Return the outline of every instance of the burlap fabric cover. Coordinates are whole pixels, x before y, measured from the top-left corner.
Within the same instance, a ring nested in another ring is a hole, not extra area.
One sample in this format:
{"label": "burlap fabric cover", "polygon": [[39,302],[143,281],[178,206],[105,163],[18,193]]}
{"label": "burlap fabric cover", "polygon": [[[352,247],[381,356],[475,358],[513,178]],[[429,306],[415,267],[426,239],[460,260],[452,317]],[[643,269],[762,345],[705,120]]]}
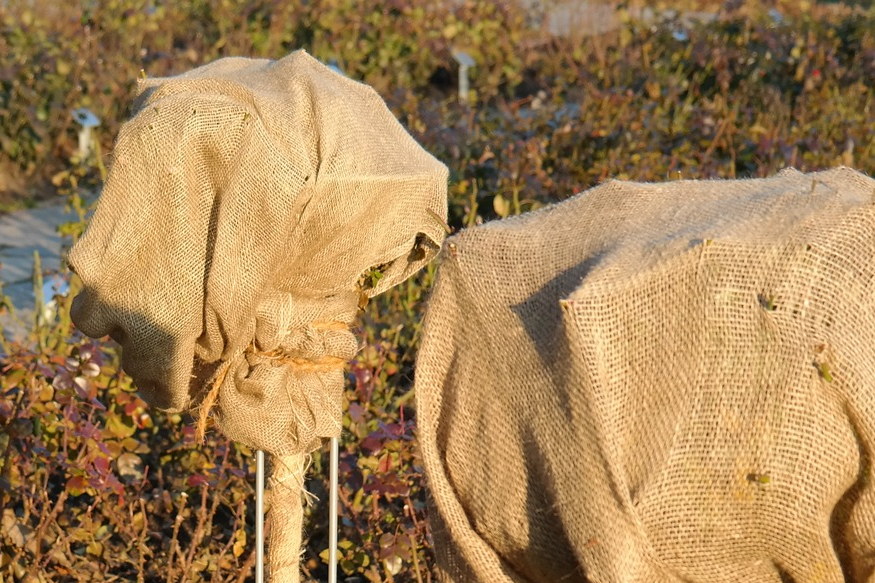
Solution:
{"label": "burlap fabric cover", "polygon": [[660,184],[610,182],[542,211],[470,229],[448,240],[428,312],[416,383],[421,448],[433,500],[432,518],[439,565],[446,580],[472,582],[806,582],[875,581],[875,484],[872,459],[875,442],[875,181],[846,168],[811,174],[788,170],[773,178],[735,181],[683,181]]}
{"label": "burlap fabric cover", "polygon": [[361,292],[370,297],[406,279],[431,259],[443,238],[442,218],[446,215],[446,168],[426,152],[403,129],[373,89],[338,75],[302,51],[277,61],[226,58],[176,77],[142,81],[133,116],[120,130],[108,179],[87,232],[69,253],[69,262],[84,282],[84,292],[74,301],[73,318],[80,330],[94,337],[111,334],[123,346],[123,365],[151,404],[178,411],[196,406],[212,381],[219,384],[215,408],[218,424],[228,437],[293,461],[273,460],[280,471],[273,479],[301,492],[303,455],[317,447],[321,438],[338,435],[341,427],[342,364],[357,352],[357,341],[348,328],[357,313]]}

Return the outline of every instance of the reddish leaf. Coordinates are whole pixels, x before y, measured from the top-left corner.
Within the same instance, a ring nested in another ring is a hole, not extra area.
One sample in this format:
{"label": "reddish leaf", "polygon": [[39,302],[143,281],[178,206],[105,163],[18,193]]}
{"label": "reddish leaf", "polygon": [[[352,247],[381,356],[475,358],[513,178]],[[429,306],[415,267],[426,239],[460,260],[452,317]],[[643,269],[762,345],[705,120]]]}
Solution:
{"label": "reddish leaf", "polygon": [[84,493],[88,487],[88,483],[83,476],[73,476],[66,482],[66,491],[73,496],[78,496]]}
{"label": "reddish leaf", "polygon": [[193,487],[197,487],[205,485],[209,483],[208,479],[202,475],[195,474],[188,477],[187,482],[188,486]]}

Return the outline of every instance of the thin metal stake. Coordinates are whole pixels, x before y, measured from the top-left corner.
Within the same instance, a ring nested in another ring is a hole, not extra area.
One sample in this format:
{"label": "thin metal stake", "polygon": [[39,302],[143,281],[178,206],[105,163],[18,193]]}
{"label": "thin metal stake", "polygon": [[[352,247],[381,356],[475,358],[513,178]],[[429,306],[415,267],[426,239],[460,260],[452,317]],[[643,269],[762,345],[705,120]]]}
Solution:
{"label": "thin metal stake", "polygon": [[265,480],[264,473],[264,452],[261,450],[256,450],[256,512],[255,523],[256,531],[255,535],[256,539],[256,554],[255,577],[256,583],[264,583],[264,486]]}
{"label": "thin metal stake", "polygon": [[338,513],[337,507],[338,491],[339,441],[337,437],[332,437],[330,447],[330,471],[329,516],[329,564],[328,583],[337,583],[337,551],[338,525],[337,521]]}
{"label": "thin metal stake", "polygon": [[469,101],[469,69],[477,64],[470,55],[462,51],[453,51],[452,54],[459,66],[458,87],[459,100],[463,105],[467,105]]}

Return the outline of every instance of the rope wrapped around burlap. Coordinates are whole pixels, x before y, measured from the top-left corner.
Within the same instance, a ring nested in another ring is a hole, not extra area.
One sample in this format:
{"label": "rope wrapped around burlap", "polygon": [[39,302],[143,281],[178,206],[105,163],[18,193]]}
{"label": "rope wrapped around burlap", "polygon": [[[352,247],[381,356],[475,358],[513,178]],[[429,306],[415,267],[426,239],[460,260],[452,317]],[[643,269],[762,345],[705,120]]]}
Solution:
{"label": "rope wrapped around burlap", "polygon": [[875,582],[875,180],[845,167],[806,175],[791,169],[766,179],[658,183],[608,182],[546,209],[466,230],[447,240],[426,316],[416,375],[418,435],[432,504],[429,515],[442,579],[462,583],[559,582],[830,583]]}
{"label": "rope wrapped around burlap", "polygon": [[198,416],[198,435],[202,437],[210,417],[229,438],[272,454],[271,544],[272,582],[297,581],[304,456],[341,431],[343,364],[355,355],[359,345],[350,328],[363,301],[411,277],[435,255],[444,237],[447,169],[412,140],[373,89],[337,74],[302,51],[276,61],[226,58],[175,77],[141,80],[132,118],[120,129],[107,181],[88,229],[67,256],[71,267],[82,278],[83,290],[73,303],[72,318],[81,331],[96,338],[108,334],[122,344],[122,364],[149,403],[166,410],[190,410]]}

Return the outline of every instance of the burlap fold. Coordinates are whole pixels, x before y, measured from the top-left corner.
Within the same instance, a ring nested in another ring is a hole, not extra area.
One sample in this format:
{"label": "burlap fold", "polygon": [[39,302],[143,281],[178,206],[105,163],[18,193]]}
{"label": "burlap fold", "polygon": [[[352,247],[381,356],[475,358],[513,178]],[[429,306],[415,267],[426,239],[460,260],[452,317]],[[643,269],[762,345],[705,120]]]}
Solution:
{"label": "burlap fold", "polygon": [[728,181],[680,181],[654,185],[612,181],[544,210],[467,230],[445,242],[438,281],[429,304],[416,378],[419,437],[432,500],[432,520],[439,568],[448,582],[808,582],[875,581],[875,294],[875,181],[846,168],[808,174],[790,170],[768,179]]}
{"label": "burlap fold", "polygon": [[301,51],[277,61],[226,58],[175,77],[141,81],[132,119],[120,130],[108,179],[86,233],[69,253],[69,261],[85,285],[73,304],[73,320],[89,336],[112,335],[123,346],[123,366],[152,404],[175,411],[190,408],[203,397],[207,383],[217,381],[216,408],[220,428],[231,438],[277,455],[307,452],[318,446],[319,438],[339,435],[344,362],[355,354],[358,344],[348,328],[357,313],[361,293],[372,296],[406,279],[431,259],[444,237],[440,218],[446,215],[446,169],[410,137],[371,88],[341,76]]}

